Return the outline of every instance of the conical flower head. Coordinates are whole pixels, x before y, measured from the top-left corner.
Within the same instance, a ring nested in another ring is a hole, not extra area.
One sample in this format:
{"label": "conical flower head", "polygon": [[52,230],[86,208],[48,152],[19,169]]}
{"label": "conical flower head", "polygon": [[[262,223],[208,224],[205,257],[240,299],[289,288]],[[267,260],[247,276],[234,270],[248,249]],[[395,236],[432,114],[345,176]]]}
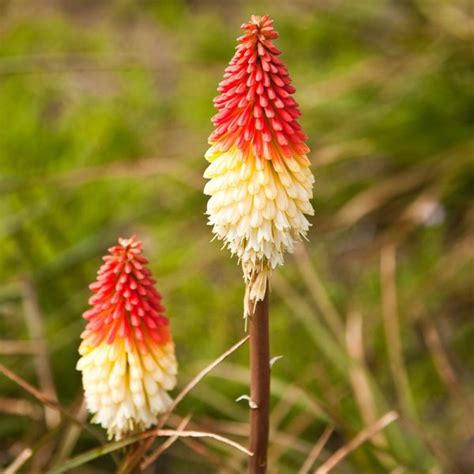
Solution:
{"label": "conical flower head", "polygon": [[133,237],[129,239],[119,239],[119,244],[109,249],[110,254],[102,259],[106,262],[99,268],[97,281],[89,286],[95,294],[88,300],[92,307],[82,315],[89,322],[81,336],[82,340],[79,350],[81,355],[76,368],[81,371],[87,406],[90,412],[94,414],[93,421],[107,429],[109,438],[119,439],[129,432],[143,430],[156,423],[158,414],[165,412],[171,402],[168,392],[176,385],[177,365],[168,320],[164,315],[164,308],[161,304],[161,296],[154,287],[155,281],[146,265],[148,261],[142,254],[142,244]]}
{"label": "conical flower head", "polygon": [[310,225],[304,214],[314,214],[310,202],[314,180],[307,155],[306,136],[297,121],[300,111],[292,95],[295,91],[285,65],[277,56],[281,53],[272,43],[278,36],[268,16],[252,16],[251,21],[241,26],[246,32],[239,39],[235,54],[226,70],[218,89],[220,94],[214,101],[218,112],[212,119],[215,129],[209,138],[210,148],[206,154],[209,165],[203,176],[209,179],[204,192],[210,196],[207,207],[207,213],[214,232],[241,261],[247,286],[246,313],[250,312],[248,305],[264,298],[269,272],[282,263],[285,251],[292,252],[296,241],[306,235]]}

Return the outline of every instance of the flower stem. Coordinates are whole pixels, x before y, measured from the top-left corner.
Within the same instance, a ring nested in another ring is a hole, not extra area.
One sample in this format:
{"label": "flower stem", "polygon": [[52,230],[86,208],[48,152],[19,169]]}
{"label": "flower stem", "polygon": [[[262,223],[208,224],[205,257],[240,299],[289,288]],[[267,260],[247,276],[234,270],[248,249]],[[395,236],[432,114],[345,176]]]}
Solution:
{"label": "flower stem", "polygon": [[249,322],[250,344],[250,370],[251,376],[250,397],[256,406],[250,411],[250,444],[249,449],[254,453],[249,462],[249,474],[261,474],[267,471],[267,452],[269,433],[269,409],[270,387],[270,364],[269,341],[268,296],[268,288],[262,301],[258,301]]}

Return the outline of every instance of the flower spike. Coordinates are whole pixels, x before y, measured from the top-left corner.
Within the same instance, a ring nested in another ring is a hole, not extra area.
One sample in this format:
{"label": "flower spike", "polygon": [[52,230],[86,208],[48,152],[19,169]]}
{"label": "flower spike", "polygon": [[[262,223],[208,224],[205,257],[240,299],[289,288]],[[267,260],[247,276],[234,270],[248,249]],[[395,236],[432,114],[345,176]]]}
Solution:
{"label": "flower spike", "polygon": [[133,236],[129,239],[119,239],[119,244],[109,249],[109,254],[102,259],[106,262],[99,268],[97,281],[89,287],[95,294],[88,300],[92,307],[82,315],[89,322],[81,335],[82,341],[79,350],[81,356],[76,367],[81,371],[87,406],[89,411],[94,414],[93,421],[107,429],[108,437],[118,440],[130,432],[143,430],[156,423],[158,415],[170,407],[171,399],[166,391],[173,389],[176,383],[177,365],[168,320],[164,315],[164,308],[161,304],[161,296],[154,287],[155,281],[146,265],[148,261],[142,254],[142,243]]}
{"label": "flower spike", "polygon": [[245,316],[251,314],[253,306],[264,298],[270,273],[277,266],[283,264],[283,253],[293,251],[295,243],[305,237],[310,225],[305,216],[315,213],[310,202],[314,180],[307,155],[306,136],[297,120],[300,115],[298,106],[292,95],[295,91],[285,65],[277,56],[281,53],[272,43],[279,35],[273,28],[273,21],[267,16],[252,16],[250,21],[242,25],[245,34],[239,38],[235,53],[218,88],[220,95],[213,100],[218,112],[212,119],[215,128],[209,138],[210,147],[205,156],[210,163],[204,174],[208,181],[203,192],[210,196],[207,207],[207,213],[215,234],[241,262],[246,285]]}

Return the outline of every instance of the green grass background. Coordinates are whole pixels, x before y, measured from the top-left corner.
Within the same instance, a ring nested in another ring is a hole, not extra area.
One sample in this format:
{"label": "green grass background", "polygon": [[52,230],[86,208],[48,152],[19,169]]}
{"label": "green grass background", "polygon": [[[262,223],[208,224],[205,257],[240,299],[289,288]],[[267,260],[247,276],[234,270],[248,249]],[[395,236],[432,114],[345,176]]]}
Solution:
{"label": "green grass background", "polygon": [[[142,239],[170,317],[180,365],[180,386],[244,335],[242,316],[243,285],[238,264],[214,241],[206,224],[203,171],[216,87],[233,52],[240,25],[252,14],[271,14],[281,35],[277,42],[296,87],[315,177],[314,217],[308,241],[276,271],[271,296],[272,354],[285,356],[273,368],[272,426],[269,472],[297,473],[327,425],[335,430],[313,468],[389,410],[396,410],[401,418],[338,464],[335,473],[470,473],[474,470],[473,241],[474,213],[471,202],[474,184],[472,7],[465,0],[364,0],[184,1],[0,0],[0,362],[39,388],[37,357],[10,343],[38,337],[27,316],[35,296],[59,403],[75,413],[81,397],[80,375],[75,369],[83,313],[101,256],[120,237],[136,234]],[[28,446],[35,452],[19,472],[42,472],[98,444],[86,431],[64,448],[71,425],[66,420],[56,429],[45,423],[42,404],[0,374],[0,465],[7,466]],[[246,444],[246,406],[233,400],[248,392],[247,348],[242,348],[204,380],[180,406],[172,423],[192,411],[192,427],[218,432]],[[148,472],[173,473],[244,472],[243,455],[214,442],[202,442],[208,449],[203,457],[180,441],[167,451]],[[104,473],[115,470],[109,455],[69,472]]]}

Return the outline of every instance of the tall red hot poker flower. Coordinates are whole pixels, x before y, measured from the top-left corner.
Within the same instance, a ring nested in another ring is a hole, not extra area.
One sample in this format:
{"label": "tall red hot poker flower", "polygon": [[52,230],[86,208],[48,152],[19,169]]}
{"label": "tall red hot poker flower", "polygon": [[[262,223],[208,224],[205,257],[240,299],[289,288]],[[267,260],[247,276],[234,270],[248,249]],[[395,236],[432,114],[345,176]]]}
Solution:
{"label": "tall red hot poker flower", "polygon": [[164,315],[164,308],[161,304],[161,296],[154,287],[155,281],[146,265],[148,261],[142,254],[142,243],[134,237],[127,239],[119,239],[119,244],[109,249],[110,254],[102,258],[106,262],[99,268],[97,281],[89,286],[95,294],[88,300],[92,307],[82,315],[89,322],[81,336],[82,340],[79,350],[81,356],[76,367],[81,371],[87,406],[90,412],[94,414],[93,421],[107,429],[109,438],[119,439],[129,432],[145,429],[156,423],[158,414],[166,411],[172,401],[166,391],[173,389],[176,383],[177,365],[168,320]]}
{"label": "tall red hot poker flower", "polygon": [[306,234],[310,225],[305,216],[314,214],[310,202],[314,180],[307,155],[309,149],[304,142],[307,138],[297,120],[301,112],[292,96],[295,91],[285,65],[278,57],[280,52],[271,41],[279,37],[268,16],[252,16],[250,21],[242,26],[246,33],[238,39],[239,44],[218,88],[220,94],[214,101],[218,112],[212,119],[215,129],[209,138],[210,147],[206,155],[209,165],[204,175],[209,180],[203,192],[211,196],[208,202],[207,213],[214,232],[241,261],[247,287],[246,302],[246,315],[250,312],[249,306],[264,298],[268,277],[272,269],[283,263],[283,254],[287,251],[292,252],[296,241]]}

